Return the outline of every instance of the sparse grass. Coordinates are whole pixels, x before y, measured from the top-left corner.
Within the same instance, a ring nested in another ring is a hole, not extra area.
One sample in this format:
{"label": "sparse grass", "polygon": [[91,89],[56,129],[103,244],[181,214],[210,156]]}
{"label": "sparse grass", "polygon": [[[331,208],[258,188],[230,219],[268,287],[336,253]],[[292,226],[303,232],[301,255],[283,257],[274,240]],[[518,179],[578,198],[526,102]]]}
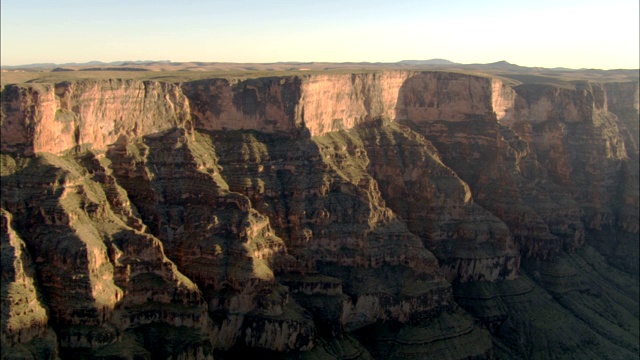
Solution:
{"label": "sparse grass", "polygon": [[150,80],[171,83],[180,83],[214,78],[237,79],[242,80],[267,77],[305,76],[309,75],[332,74],[345,74],[371,72],[375,72],[376,70],[339,69],[335,70],[314,70],[310,71],[288,70],[277,70],[273,71],[259,70],[252,70],[248,71],[240,70],[189,71],[148,71],[144,72],[126,71],[91,71],[69,72],[11,72],[2,74],[1,83],[2,87],[10,84],[33,83],[57,83],[65,81],[102,80],[115,79]]}
{"label": "sparse grass", "polygon": [[[339,74],[366,73],[395,70],[418,71],[442,71],[463,73],[471,75],[497,77],[512,86],[520,84],[544,84],[562,87],[574,88],[572,82],[580,80],[603,82],[626,81],[638,81],[638,72],[633,70],[555,70],[535,68],[522,68],[518,70],[491,68],[475,65],[463,65],[457,64],[433,66],[404,65],[400,64],[350,63],[307,63],[303,64],[289,63],[263,64],[195,63],[135,66],[149,71],[72,71],[52,72],[48,69],[2,72],[1,85],[25,83],[56,83],[64,81],[98,80],[113,79],[153,80],[171,83],[179,83],[212,78],[247,79],[264,77],[303,76],[325,74]],[[71,67],[75,70],[83,69],[80,67]]]}

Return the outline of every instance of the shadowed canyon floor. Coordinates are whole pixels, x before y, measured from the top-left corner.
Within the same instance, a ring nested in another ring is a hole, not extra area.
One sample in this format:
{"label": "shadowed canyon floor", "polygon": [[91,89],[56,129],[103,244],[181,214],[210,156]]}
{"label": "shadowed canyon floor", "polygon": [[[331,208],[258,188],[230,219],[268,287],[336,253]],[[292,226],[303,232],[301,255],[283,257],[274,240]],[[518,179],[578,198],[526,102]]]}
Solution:
{"label": "shadowed canyon floor", "polygon": [[232,77],[150,80],[137,72],[129,77],[81,79],[61,73],[12,85],[3,78],[1,138],[2,214],[2,359],[232,359],[250,356],[277,359],[602,359],[637,359],[640,349],[638,214],[638,79],[616,72],[579,79],[578,73],[541,80],[539,70],[471,69],[331,71],[263,77]]}

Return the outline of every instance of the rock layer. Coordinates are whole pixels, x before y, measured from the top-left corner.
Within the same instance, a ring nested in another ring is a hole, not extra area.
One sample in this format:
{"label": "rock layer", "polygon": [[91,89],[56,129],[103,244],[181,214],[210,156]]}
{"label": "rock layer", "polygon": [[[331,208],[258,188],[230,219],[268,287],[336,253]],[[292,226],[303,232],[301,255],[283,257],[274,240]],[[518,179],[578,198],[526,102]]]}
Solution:
{"label": "rock layer", "polygon": [[[529,332],[547,329],[546,315],[561,318],[583,335],[566,340],[541,339],[557,349],[584,356],[604,354],[594,343],[623,358],[638,350],[637,336],[617,336],[637,324],[638,216],[638,83],[575,83],[562,86],[522,84],[491,77],[449,72],[389,72],[274,77],[253,79],[211,79],[175,84],[152,81],[119,80],[9,85],[2,90],[2,358],[106,357],[221,358],[237,356],[383,358],[444,356],[451,358],[523,357],[547,352],[526,338]],[[543,301],[551,311],[541,315],[530,305]],[[596,306],[609,308],[609,315],[589,310]]]}

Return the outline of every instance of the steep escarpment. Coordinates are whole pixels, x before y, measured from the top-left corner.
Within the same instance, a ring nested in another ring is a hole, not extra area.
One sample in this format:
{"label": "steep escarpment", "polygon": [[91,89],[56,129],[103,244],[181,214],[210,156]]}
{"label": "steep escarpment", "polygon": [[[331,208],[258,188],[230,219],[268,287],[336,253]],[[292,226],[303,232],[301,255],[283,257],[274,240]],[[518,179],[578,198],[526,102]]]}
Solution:
{"label": "steep escarpment", "polygon": [[[57,340],[55,334],[49,327],[46,308],[35,287],[35,273],[32,261],[26,249],[25,243],[11,227],[11,214],[3,209],[2,214],[2,291],[2,335],[1,339],[2,347],[14,347],[19,352],[39,354],[41,358],[55,358],[57,354]],[[40,342],[32,340],[40,338]]]}
{"label": "steep escarpment", "polygon": [[617,83],[613,82],[604,84],[604,89],[607,102],[607,107],[610,112],[615,114],[618,118],[627,128],[635,144],[626,144],[627,152],[629,155],[633,155],[635,150],[636,157],[640,146],[639,131],[639,123],[638,119],[640,106],[639,83]]}
{"label": "steep escarpment", "polygon": [[536,354],[544,358],[552,357],[569,358],[574,356],[582,358],[605,358],[614,354],[619,358],[632,359],[638,352],[637,332],[637,283],[633,278],[610,267],[598,253],[588,246],[571,255],[563,254],[554,262],[524,263],[521,277],[516,280],[505,280],[492,283],[465,283],[454,286],[455,301],[482,322],[492,333],[495,357],[504,359],[523,358]]}
{"label": "steep escarpment", "polygon": [[3,151],[18,151],[26,155],[31,155],[42,152],[57,154],[76,148],[103,149],[117,140],[121,136],[140,136],[179,127],[190,127],[190,110],[187,99],[177,85],[153,81],[109,80],[107,81],[85,81],[73,83],[66,82],[55,84],[20,86],[8,85],[2,92],[2,138],[1,147]]}
{"label": "steep escarpment", "polygon": [[[450,305],[450,288],[437,272],[437,260],[406,227],[385,204],[375,182],[366,171],[366,157],[363,150],[360,156],[354,154],[360,150],[332,138],[294,139],[256,133],[218,132],[209,135],[221,157],[222,175],[229,180],[230,188],[248,195],[258,211],[267,215],[278,233],[285,241],[288,251],[297,261],[280,271],[298,273],[293,277],[285,276],[285,284],[296,291],[295,298],[310,308],[319,322],[334,322],[332,332],[358,328],[379,320],[415,321]],[[334,299],[337,309],[328,313],[306,295],[322,294]],[[385,284],[379,277],[391,278],[397,272],[404,272],[417,282],[397,281],[397,285]]]}
{"label": "steep escarpment", "polygon": [[121,219],[126,216],[118,208],[124,206],[129,207],[127,198],[109,190],[111,178],[95,164],[90,167],[82,167],[87,158],[76,160],[45,154],[34,158],[15,160],[9,157],[3,157],[2,206],[13,218],[7,235],[18,234],[27,246],[22,250],[34,259],[39,292],[48,308],[49,324],[56,332],[61,355],[87,352],[107,346],[124,338],[139,336],[142,328],[151,324],[178,327],[186,325],[193,329],[193,345],[210,352],[207,336],[209,321],[199,290],[193,282],[180,273],[174,264],[165,257],[160,240],[129,226]]}
{"label": "steep escarpment", "polygon": [[491,280],[516,277],[519,266],[519,255],[512,235],[503,222],[475,203],[469,186],[454,171],[443,164],[440,155],[433,145],[422,136],[403,126],[394,124],[386,127],[364,127],[358,130],[370,161],[368,167],[381,188],[382,192],[390,207],[403,218],[410,230],[422,238],[427,248],[434,251],[450,281]]}
{"label": "steep escarpment", "polygon": [[[135,203],[142,220],[163,243],[168,255],[189,278],[193,279],[202,291],[210,315],[219,320],[212,331],[216,340],[214,346],[218,348],[229,348],[239,341],[249,346],[263,347],[281,351],[312,346],[313,328],[288,299],[287,289],[276,283],[272,269],[274,258],[280,256],[287,260],[283,241],[271,230],[268,218],[254,210],[248,198],[231,190],[221,177],[215,152],[210,142],[193,140],[183,129],[154,136],[147,136],[140,141],[112,147],[105,156],[111,160],[115,178],[126,189],[131,201]],[[280,342],[274,343],[274,338],[265,339],[260,332],[252,334],[248,326],[274,327],[272,331],[283,332]]]}
{"label": "steep escarpment", "polygon": [[633,358],[638,353],[638,186],[638,83],[513,84],[517,81],[451,72],[380,72],[237,79],[211,79],[175,84],[152,81],[113,80],[7,85],[2,92],[2,358],[230,358],[256,356],[275,358],[519,358],[536,356]]}
{"label": "steep escarpment", "polygon": [[329,132],[351,129],[358,125],[375,121],[389,122],[397,118],[396,105],[401,85],[413,74],[410,72],[400,71],[396,72],[390,72],[333,76],[311,76],[302,83],[302,96],[300,102],[300,115],[312,135],[322,135]]}
{"label": "steep escarpment", "polygon": [[614,113],[608,111],[607,94],[603,85],[582,83],[571,89],[557,88],[544,85],[522,85],[514,88],[516,95],[506,117],[499,119],[488,113],[481,121],[452,122],[445,117],[441,119],[431,119],[427,116],[405,120],[407,124],[426,136],[439,149],[445,163],[469,183],[477,201],[506,222],[527,253],[545,258],[557,253],[563,248],[570,250],[580,246],[585,240],[585,229],[597,229],[617,223],[626,231],[632,230],[633,205],[625,206],[638,196],[634,184],[628,183],[634,176],[627,173],[627,165],[632,167],[634,155],[627,152],[626,143],[633,144],[628,128]]}
{"label": "steep escarpment", "polygon": [[299,105],[301,93],[301,82],[299,78],[293,77],[284,77],[280,78],[265,78],[244,80],[212,79],[186,83],[180,87],[189,100],[192,114],[197,128],[211,130],[234,129],[252,129],[267,132],[289,132],[300,130],[303,126],[299,114]]}
{"label": "steep escarpment", "polygon": [[[571,193],[574,201],[579,205],[581,222],[589,233],[588,237],[598,243],[598,238],[607,237],[606,231],[615,231],[617,240],[611,241],[604,248],[614,249],[622,247],[636,254],[629,241],[635,245],[637,236],[638,211],[636,203],[638,196],[638,183],[635,179],[637,172],[637,153],[628,114],[633,110],[637,101],[637,91],[633,88],[638,84],[630,84],[626,106],[624,102],[619,105],[614,90],[611,96],[614,102],[612,109],[621,113],[620,117],[609,109],[609,89],[618,85],[579,84],[573,89],[555,89],[537,86],[525,86],[515,87],[521,99],[516,105],[517,121],[510,125],[516,132],[531,125],[531,129],[519,133],[530,133],[530,145],[538,160],[553,182],[565,193]],[[630,255],[624,265],[629,270],[638,269],[637,256]]]}

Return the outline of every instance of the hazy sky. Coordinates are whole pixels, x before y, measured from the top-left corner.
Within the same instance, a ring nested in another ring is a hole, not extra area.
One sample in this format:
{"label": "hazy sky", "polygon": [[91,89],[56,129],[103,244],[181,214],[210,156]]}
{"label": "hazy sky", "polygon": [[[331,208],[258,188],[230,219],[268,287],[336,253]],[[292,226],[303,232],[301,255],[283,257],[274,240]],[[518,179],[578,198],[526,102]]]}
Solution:
{"label": "hazy sky", "polygon": [[46,62],[62,63],[70,62],[133,60],[209,61],[213,62],[346,61],[393,62],[401,60],[442,58],[461,63],[487,63],[502,60],[525,66],[587,68],[639,68],[639,0],[551,0],[524,1],[438,0],[323,0],[315,1],[263,0],[214,0],[94,1],[46,0],[1,0],[1,56],[2,66]]}

